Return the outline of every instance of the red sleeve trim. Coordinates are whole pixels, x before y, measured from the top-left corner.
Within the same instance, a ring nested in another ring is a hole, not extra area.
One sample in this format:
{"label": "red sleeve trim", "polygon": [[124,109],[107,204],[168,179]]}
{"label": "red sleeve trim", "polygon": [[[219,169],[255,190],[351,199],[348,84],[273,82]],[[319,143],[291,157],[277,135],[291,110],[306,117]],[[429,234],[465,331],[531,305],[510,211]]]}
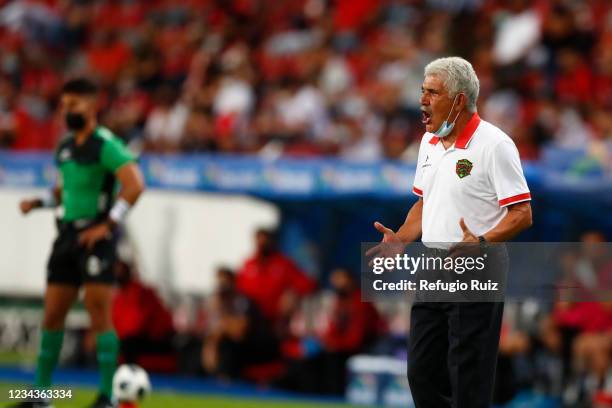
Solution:
{"label": "red sleeve trim", "polygon": [[413,193],[420,197],[424,196],[423,195],[423,191],[421,189],[417,189],[419,188],[413,186]]}
{"label": "red sleeve trim", "polygon": [[525,193],[506,198],[498,201],[500,202],[499,203],[500,207],[506,206],[510,204],[513,204],[519,202],[531,200],[531,196],[529,192]]}

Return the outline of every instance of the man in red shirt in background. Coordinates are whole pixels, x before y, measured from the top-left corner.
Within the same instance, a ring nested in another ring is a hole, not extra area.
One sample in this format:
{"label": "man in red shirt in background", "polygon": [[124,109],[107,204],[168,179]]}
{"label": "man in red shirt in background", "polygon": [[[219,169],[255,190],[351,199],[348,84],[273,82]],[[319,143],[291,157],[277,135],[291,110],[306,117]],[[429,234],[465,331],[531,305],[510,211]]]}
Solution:
{"label": "man in red shirt in background", "polygon": [[253,301],[237,291],[235,287],[235,274],[228,268],[219,268],[216,273],[217,283],[217,288],[207,308],[208,313],[207,317],[208,325],[202,348],[202,364],[207,373],[214,375],[222,379],[240,378],[248,375],[249,368],[274,361],[278,358],[278,345],[271,327],[262,315]]}
{"label": "man in red shirt in background", "polygon": [[150,371],[165,372],[172,372],[176,370],[176,354],[172,342],[175,332],[171,313],[154,289],[143,284],[134,273],[130,265],[119,260],[115,266],[115,274],[119,286],[113,298],[112,311],[112,318],[115,329],[120,341],[121,356],[125,363],[135,363]]}
{"label": "man in red shirt in background", "polygon": [[335,295],[333,301],[330,312],[321,334],[321,340],[326,351],[333,353],[345,353],[349,355],[359,351],[365,346],[370,345],[372,341],[376,339],[386,331],[386,324],[372,303],[366,303],[361,300],[361,292],[350,271],[344,268],[338,268],[331,273],[330,278],[331,287]]}
{"label": "man in red shirt in background", "polygon": [[334,296],[330,311],[319,335],[323,350],[323,383],[322,392],[341,395],[345,390],[347,379],[346,363],[350,356],[365,350],[377,339],[384,335],[387,329],[386,324],[372,303],[362,302],[359,286],[348,269],[338,268],[331,273],[330,281]]}
{"label": "man in red shirt in background", "polygon": [[239,291],[254,301],[267,319],[271,322],[275,323],[281,314],[281,304],[284,297],[293,295],[304,296],[313,292],[316,287],[316,282],[303,273],[291,259],[277,250],[274,233],[266,229],[258,229],[255,234],[256,246],[255,254],[245,262],[238,274],[236,284]]}
{"label": "man in red shirt in background", "polygon": [[333,292],[328,307],[323,307],[315,319],[317,327],[311,335],[284,340],[282,347],[283,354],[289,359],[288,369],[285,375],[276,385],[299,392],[341,395],[346,390],[347,374],[346,363],[350,356],[365,351],[387,332],[387,324],[372,303],[362,302],[359,286],[347,268],[337,268],[330,275],[330,288]]}

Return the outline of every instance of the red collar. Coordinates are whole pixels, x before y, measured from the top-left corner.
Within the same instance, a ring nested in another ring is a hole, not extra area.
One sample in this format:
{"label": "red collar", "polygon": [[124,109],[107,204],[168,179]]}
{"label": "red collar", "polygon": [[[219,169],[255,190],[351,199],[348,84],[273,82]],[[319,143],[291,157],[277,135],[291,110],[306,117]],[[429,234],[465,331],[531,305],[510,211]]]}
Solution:
{"label": "red collar", "polygon": [[[474,133],[481,121],[481,120],[477,112],[475,112],[470,119],[456,140],[455,145],[456,148],[465,149],[471,140]],[[430,144],[435,145],[439,142],[440,138],[434,135],[429,142]]]}

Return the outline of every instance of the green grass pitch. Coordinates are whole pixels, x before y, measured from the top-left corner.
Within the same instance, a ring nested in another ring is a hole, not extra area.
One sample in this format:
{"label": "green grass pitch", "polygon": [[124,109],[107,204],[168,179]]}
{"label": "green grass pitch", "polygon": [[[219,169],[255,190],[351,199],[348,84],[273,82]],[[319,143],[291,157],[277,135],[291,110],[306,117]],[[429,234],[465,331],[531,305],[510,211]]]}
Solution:
{"label": "green grass pitch", "polygon": [[[311,403],[280,400],[250,399],[211,396],[206,396],[191,394],[179,394],[163,390],[155,391],[140,404],[139,408],[257,408],[346,408],[350,405],[340,404]],[[54,408],[83,408],[87,406],[94,400],[96,392],[91,388],[72,388],[72,398],[68,400],[57,400],[53,402]],[[28,388],[28,386],[21,384],[0,383],[0,407],[8,406],[13,403],[8,399],[9,389],[19,389]],[[60,387],[67,390],[67,387]]]}

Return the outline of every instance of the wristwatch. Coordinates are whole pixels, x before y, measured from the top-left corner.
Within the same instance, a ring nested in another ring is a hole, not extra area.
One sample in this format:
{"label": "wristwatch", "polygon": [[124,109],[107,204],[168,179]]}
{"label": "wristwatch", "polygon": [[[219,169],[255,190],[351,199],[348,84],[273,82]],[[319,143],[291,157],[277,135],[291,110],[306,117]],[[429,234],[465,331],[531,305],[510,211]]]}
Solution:
{"label": "wristwatch", "polygon": [[480,248],[481,253],[484,253],[487,248],[487,244],[488,242],[484,236],[482,235],[480,236],[478,236],[478,237]]}

